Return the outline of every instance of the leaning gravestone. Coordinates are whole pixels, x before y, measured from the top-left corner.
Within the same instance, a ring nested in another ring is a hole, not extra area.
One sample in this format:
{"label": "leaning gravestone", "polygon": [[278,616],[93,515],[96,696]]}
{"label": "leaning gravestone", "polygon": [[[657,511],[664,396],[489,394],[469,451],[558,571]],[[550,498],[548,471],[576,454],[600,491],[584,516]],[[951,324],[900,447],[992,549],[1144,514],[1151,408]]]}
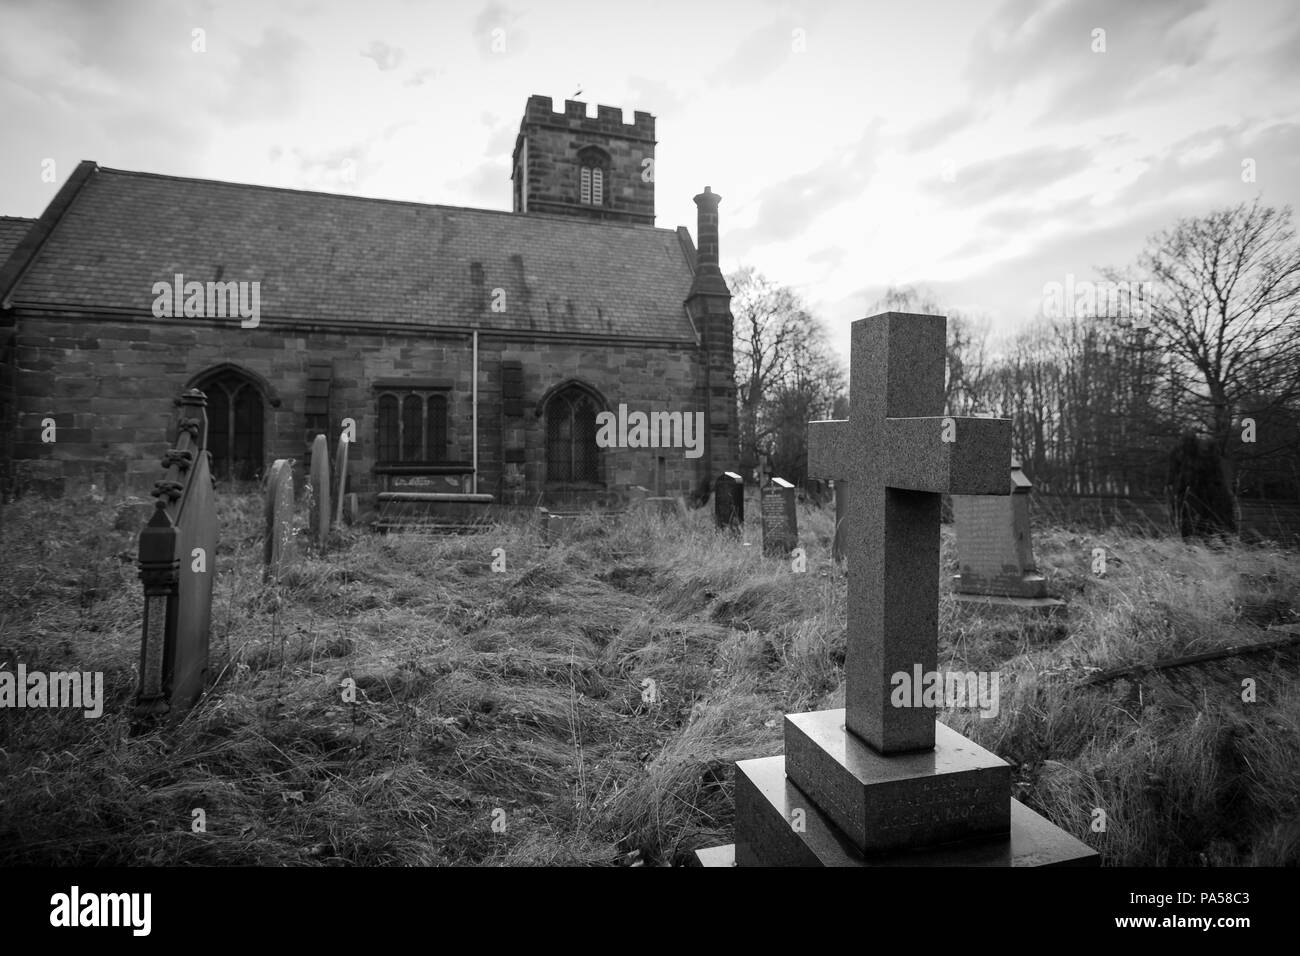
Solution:
{"label": "leaning gravestone", "polygon": [[721,529],[725,528],[729,529],[744,528],[744,480],[741,475],[731,472],[723,472],[715,481],[714,489],[715,507],[715,523],[717,528]]}
{"label": "leaning gravestone", "polygon": [[341,526],[344,520],[345,498],[347,490],[349,451],[350,442],[346,430],[341,435],[338,443],[335,461],[335,470],[338,475],[338,485],[337,502],[334,522],[335,526]]}
{"label": "leaning gravestone", "polygon": [[1038,571],[1033,558],[1028,495],[1032,486],[1017,460],[1012,462],[1010,482],[1011,493],[1006,496],[951,496],[960,572],[953,577],[954,595],[961,602],[1001,607],[1048,611],[1064,608],[1064,602],[1048,596],[1045,579]]}
{"label": "leaning gravestone", "polygon": [[136,719],[148,720],[191,707],[205,689],[208,670],[212,594],[218,533],[214,489],[206,447],[207,435],[206,397],[193,388],[179,398],[180,415],[176,445],[162,458],[166,476],[155,484],[155,513],[140,535],[139,562],[145,597],[140,680],[136,703]]}
{"label": "leaning gravestone", "polygon": [[774,476],[761,490],[760,511],[762,523],[763,550],[766,555],[787,555],[798,545],[797,517],[794,485],[782,478]]}
{"label": "leaning gravestone", "polygon": [[289,561],[293,544],[293,520],[294,492],[292,470],[293,460],[278,459],[273,464],[269,473],[265,499],[264,522],[264,580],[278,580]]}
{"label": "leaning gravestone", "polygon": [[331,518],[330,501],[330,476],[328,443],[325,435],[317,434],[313,445],[311,457],[311,476],[312,494],[309,521],[319,545],[324,546],[328,536]]}
{"label": "leaning gravestone", "polygon": [[[934,719],[933,705],[904,706],[893,690],[917,674],[935,675],[937,666],[940,510],[941,494],[1007,494],[1005,463],[1010,455],[1010,421],[942,417],[946,320],[940,316],[887,313],[853,323],[850,392],[851,420],[812,422],[809,431],[809,471],[814,474],[854,481],[847,526],[848,578],[845,708],[785,716],[785,755],[736,762],[734,863],[741,865],[864,866],[888,864],[1037,865],[1098,862],[1097,853],[1010,797],[1010,765]],[[700,861],[712,865],[730,863],[726,849],[701,852]]]}

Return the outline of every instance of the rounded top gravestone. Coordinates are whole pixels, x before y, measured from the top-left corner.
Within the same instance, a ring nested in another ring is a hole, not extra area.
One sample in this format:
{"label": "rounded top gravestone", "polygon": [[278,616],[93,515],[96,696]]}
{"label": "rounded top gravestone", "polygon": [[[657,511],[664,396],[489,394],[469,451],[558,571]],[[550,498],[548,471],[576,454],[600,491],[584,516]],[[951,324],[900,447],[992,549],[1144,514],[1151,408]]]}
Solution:
{"label": "rounded top gravestone", "polygon": [[311,461],[311,474],[312,496],[310,519],[318,542],[321,546],[325,544],[330,527],[331,518],[330,505],[330,473],[328,443],[326,436],[318,433],[313,443]]}
{"label": "rounded top gravestone", "polygon": [[292,546],[294,494],[292,472],[293,460],[278,459],[274,462],[269,473],[265,504],[265,529],[264,552],[265,577],[278,579],[289,558],[289,553]]}

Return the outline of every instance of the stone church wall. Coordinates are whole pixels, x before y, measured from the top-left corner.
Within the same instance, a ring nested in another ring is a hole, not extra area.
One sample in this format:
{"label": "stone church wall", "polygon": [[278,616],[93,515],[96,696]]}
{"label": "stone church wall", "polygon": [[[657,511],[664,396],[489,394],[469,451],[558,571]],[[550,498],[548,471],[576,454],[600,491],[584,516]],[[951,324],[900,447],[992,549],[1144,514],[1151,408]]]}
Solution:
{"label": "stone church wall", "polygon": [[[250,330],[196,322],[130,322],[118,317],[18,316],[14,353],[17,380],[15,491],[74,495],[95,486],[109,493],[147,491],[160,474],[158,462],[168,447],[176,416],[173,399],[207,369],[229,363],[262,382],[264,420],[263,461],[293,457],[304,468],[313,431],[306,426],[308,364],[328,360],[332,367],[328,418],[332,445],[345,417],[356,419],[357,443],[351,449],[353,490],[363,494],[378,490],[373,472],[378,412],[375,383],[414,379],[448,386],[448,459],[471,460],[471,336],[461,331],[423,334],[278,328],[269,322]],[[538,402],[550,388],[571,379],[597,391],[614,411],[623,402],[632,410],[705,411],[700,357],[692,344],[656,345],[526,338],[483,331],[479,343],[479,490],[499,496],[508,491],[507,472],[522,469],[525,493],[536,493],[545,479],[545,419],[536,415]],[[708,474],[707,458],[686,458],[682,449],[608,449],[601,452],[607,488],[641,484],[654,491],[660,455],[666,494],[688,493]],[[522,364],[524,388],[523,416],[502,415],[501,364],[514,359]],[[49,417],[58,423],[55,442],[41,442],[41,421]],[[523,460],[509,469],[502,460],[506,447],[523,447]]]}

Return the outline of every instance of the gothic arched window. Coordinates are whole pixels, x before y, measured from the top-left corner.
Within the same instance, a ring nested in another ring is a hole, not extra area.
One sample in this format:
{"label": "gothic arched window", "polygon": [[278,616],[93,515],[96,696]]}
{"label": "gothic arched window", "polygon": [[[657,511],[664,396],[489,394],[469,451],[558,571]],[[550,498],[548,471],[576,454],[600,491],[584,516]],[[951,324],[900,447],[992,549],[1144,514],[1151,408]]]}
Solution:
{"label": "gothic arched window", "polygon": [[260,478],[264,463],[263,439],[264,407],[258,386],[251,378],[232,369],[225,369],[199,380],[195,386],[205,393],[207,401],[207,449],[211,455],[212,473],[218,480],[239,481],[252,481]]}
{"label": "gothic arched window", "polygon": [[596,419],[599,409],[596,401],[589,392],[577,385],[571,385],[558,392],[546,403],[545,410],[547,443],[546,454],[547,481],[571,484],[601,485],[600,462],[596,440],[597,430]]}

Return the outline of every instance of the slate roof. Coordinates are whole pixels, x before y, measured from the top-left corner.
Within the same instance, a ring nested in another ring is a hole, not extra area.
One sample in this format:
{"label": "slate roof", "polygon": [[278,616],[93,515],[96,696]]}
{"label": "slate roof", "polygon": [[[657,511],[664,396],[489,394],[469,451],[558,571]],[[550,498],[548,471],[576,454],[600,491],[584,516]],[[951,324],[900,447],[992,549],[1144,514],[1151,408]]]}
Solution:
{"label": "slate roof", "polygon": [[0,216],[0,265],[2,265],[30,227],[37,220],[18,217]]}
{"label": "slate roof", "polygon": [[[48,234],[28,263],[9,263],[0,296],[15,307],[115,310],[151,315],[154,283],[183,273],[186,281],[260,280],[262,321],[279,318],[403,323],[644,338],[693,342],[695,335],[683,305],[693,279],[692,248],[687,231],[318,193],[108,169],[84,161],[40,221]],[[490,311],[492,289],[505,289],[505,312]]]}

